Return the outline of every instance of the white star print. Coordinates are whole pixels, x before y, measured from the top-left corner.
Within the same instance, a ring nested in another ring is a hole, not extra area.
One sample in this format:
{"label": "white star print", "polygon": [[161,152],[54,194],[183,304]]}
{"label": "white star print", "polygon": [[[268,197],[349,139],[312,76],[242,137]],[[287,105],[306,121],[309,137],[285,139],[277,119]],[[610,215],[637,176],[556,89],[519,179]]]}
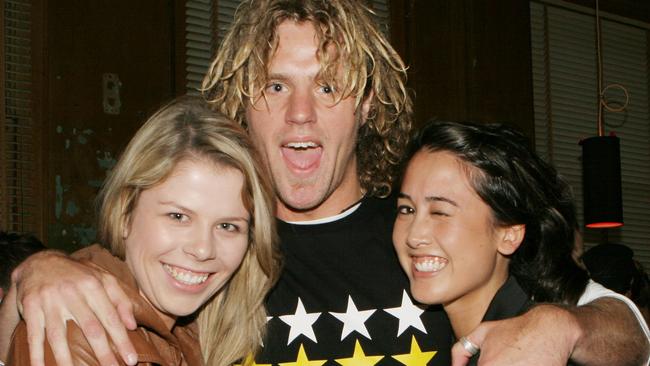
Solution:
{"label": "white star print", "polygon": [[398,337],[410,326],[411,326],[427,334],[426,329],[419,316],[425,311],[413,304],[405,289],[403,293],[402,303],[400,307],[385,309],[384,310],[399,319],[399,327],[397,337]]}
{"label": "white star print", "polygon": [[341,341],[354,331],[356,331],[369,339],[372,339],[365,325],[365,323],[370,316],[376,311],[376,309],[360,311],[359,312],[351,296],[349,296],[347,308],[345,313],[337,313],[331,312],[329,313],[344,323],[344,325],[341,336]]}
{"label": "white star print", "polygon": [[290,326],[290,330],[287,345],[288,345],[300,335],[303,334],[317,344],[317,340],[312,327],[321,314],[320,312],[316,313],[307,313],[302,303],[299,297],[295,315],[290,315],[278,316],[281,320]]}

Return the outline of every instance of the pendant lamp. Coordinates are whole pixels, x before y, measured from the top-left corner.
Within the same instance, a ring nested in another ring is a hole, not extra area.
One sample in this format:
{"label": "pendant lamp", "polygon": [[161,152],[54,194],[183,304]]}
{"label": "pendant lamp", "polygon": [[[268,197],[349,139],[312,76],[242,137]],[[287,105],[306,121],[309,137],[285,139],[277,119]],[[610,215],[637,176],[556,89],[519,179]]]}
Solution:
{"label": "pendant lamp", "polygon": [[[582,151],[583,179],[584,221],[586,228],[611,228],[623,226],[623,216],[621,178],[620,141],[613,133],[605,137],[603,111],[604,109],[611,112],[620,112],[625,109],[629,101],[628,91],[621,84],[611,84],[603,89],[603,80],[601,42],[601,30],[598,0],[596,0],[596,36],[598,96],[597,136],[588,138],[581,141]],[[620,88],[625,95],[626,100],[620,108],[614,108],[608,105],[605,95],[609,88]]]}

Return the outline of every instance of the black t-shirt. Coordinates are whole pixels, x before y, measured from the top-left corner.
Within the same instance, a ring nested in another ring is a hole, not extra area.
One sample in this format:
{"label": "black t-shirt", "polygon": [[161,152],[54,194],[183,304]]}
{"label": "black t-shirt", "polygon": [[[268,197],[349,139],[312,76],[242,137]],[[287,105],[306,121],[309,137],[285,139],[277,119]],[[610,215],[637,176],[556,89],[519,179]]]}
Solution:
{"label": "black t-shirt", "polygon": [[426,310],[415,306],[407,293],[408,281],[399,264],[392,245],[391,235],[395,212],[395,199],[366,198],[355,212],[334,222],[314,225],[297,225],[279,222],[279,230],[284,261],[284,268],[281,278],[266,300],[269,318],[264,346],[256,364],[317,365],[449,365],[452,333],[447,317],[441,307],[433,307]]}

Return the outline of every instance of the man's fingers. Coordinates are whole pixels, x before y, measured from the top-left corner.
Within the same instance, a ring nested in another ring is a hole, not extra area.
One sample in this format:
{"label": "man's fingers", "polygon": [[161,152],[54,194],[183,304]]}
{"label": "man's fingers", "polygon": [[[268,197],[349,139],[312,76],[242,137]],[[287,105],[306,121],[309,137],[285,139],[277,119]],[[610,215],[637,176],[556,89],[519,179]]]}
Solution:
{"label": "man's fingers", "polygon": [[465,366],[474,354],[467,349],[476,346],[480,350],[490,325],[489,321],[481,324],[472,332],[464,337],[471,345],[464,346],[461,338],[452,346],[452,366]]}
{"label": "man's fingers", "polygon": [[72,307],[70,310],[76,314],[78,325],[87,340],[101,366],[110,366],[117,365],[117,361],[112,349],[111,348],[106,334],[100,322],[88,308],[84,306],[77,307]]}
{"label": "man's fingers", "polygon": [[115,277],[103,275],[101,279],[102,283],[111,302],[116,309],[123,325],[132,330],[136,329],[137,325],[133,312],[133,306],[131,301],[117,281]]}
{"label": "man's fingers", "polygon": [[104,362],[115,362],[113,351],[108,345],[108,341],[106,335],[108,333],[116,348],[121,357],[127,365],[134,365],[137,361],[137,354],[127,334],[126,329],[121,321],[117,312],[112,306],[109,306],[110,310],[106,309],[102,310],[106,317],[98,319],[92,318],[82,325],[82,330],[87,336],[93,350],[100,360],[101,365],[106,366],[114,364]]}
{"label": "man's fingers", "polygon": [[[49,355],[49,350],[53,350],[57,363],[68,366],[72,357],[68,344],[66,330],[66,320],[73,320],[85,337],[102,366],[117,365],[118,356],[132,366],[137,360],[135,349],[131,343],[122,319],[132,328],[136,327],[131,307],[129,299],[119,286],[116,279],[102,271],[79,263],[62,256],[47,253],[34,259],[25,261],[20,271],[15,271],[14,278],[20,281],[18,288],[19,307],[28,324],[28,336],[30,340],[30,358],[35,366],[43,365],[43,357]],[[43,267],[43,263],[47,263],[55,273],[45,274],[34,269]],[[50,349],[44,354],[44,341],[50,342]]]}
{"label": "man's fingers", "polygon": [[[86,338],[99,362],[103,366],[108,366],[117,365],[117,360],[113,350],[110,345],[107,333],[108,333],[116,346],[124,343],[126,338],[128,340],[124,326],[121,322],[117,313],[106,292],[100,282],[93,278],[77,284],[80,290],[80,294],[86,298],[69,302],[69,310],[71,314],[75,314],[75,320]],[[70,295],[72,298],[78,296],[79,292],[75,290]],[[93,294],[89,297],[85,294]]]}
{"label": "man's fingers", "polygon": [[131,329],[135,329],[137,327],[133,313],[133,307],[130,300],[113,276],[102,276],[101,281],[107,297],[98,297],[88,301],[97,315],[100,314],[100,320],[113,342],[117,350],[124,362],[128,365],[135,365],[137,362],[137,354],[134,347],[129,339],[125,325]]}
{"label": "man's fingers", "polygon": [[133,307],[131,302],[124,302],[117,305],[117,309],[120,319],[127,329],[134,330],[138,327],[133,313]]}
{"label": "man's fingers", "polygon": [[[49,344],[55,359],[58,366],[74,366],[67,341],[66,326],[67,325],[57,322],[48,323],[46,318],[46,331],[47,341]],[[32,354],[32,350],[35,345],[32,341],[31,335],[29,338],[30,355]],[[44,343],[42,341],[38,348],[40,352],[43,352]]]}
{"label": "man's fingers", "polygon": [[43,348],[45,339],[44,328],[45,323],[43,314],[36,305],[32,297],[27,297],[23,303],[22,308],[23,314],[25,314],[25,322],[28,335],[28,339],[30,358],[30,364],[33,366],[44,366],[44,352]]}
{"label": "man's fingers", "polygon": [[471,356],[462,346],[458,341],[452,346],[452,366],[465,366],[468,362]]}

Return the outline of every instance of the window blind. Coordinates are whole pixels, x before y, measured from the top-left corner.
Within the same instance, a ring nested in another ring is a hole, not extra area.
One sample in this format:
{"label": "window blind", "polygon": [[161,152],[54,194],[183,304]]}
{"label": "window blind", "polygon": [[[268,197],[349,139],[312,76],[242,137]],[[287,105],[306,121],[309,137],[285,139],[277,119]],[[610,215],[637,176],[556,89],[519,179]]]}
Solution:
{"label": "window blind", "polygon": [[202,80],[208,69],[213,58],[216,42],[213,24],[214,24],[213,0],[187,0],[186,5],[186,84],[187,95],[198,95]]}
{"label": "window blind", "polygon": [[[217,35],[219,44],[220,43],[223,35],[228,30],[233,19],[237,7],[241,4],[242,0],[219,0],[217,9],[218,17],[217,16],[218,31]],[[390,18],[389,7],[389,0],[368,0],[367,2],[370,8],[376,13],[375,18],[384,34],[389,35],[389,29]]]}
{"label": "window blind", "polygon": [[[186,65],[187,78],[186,82],[187,94],[196,95],[201,85],[202,80],[211,62],[216,50],[233,21],[236,10],[242,1],[237,0],[187,0],[186,5]],[[375,13],[375,17],[385,35],[390,35],[389,29],[390,17],[388,0],[372,0],[367,2]]]}
{"label": "window blind", "polygon": [[[531,40],[532,48],[536,150],[551,161],[570,182],[576,197],[580,223],[583,219],[581,149],[578,142],[582,139],[596,135],[598,99],[597,92],[597,65],[594,10],[575,6],[568,8],[555,3],[532,1],[531,6]],[[623,113],[604,112],[605,133],[614,132],[620,139],[624,226],[618,229],[610,229],[606,232],[583,228],[585,249],[602,241],[605,233],[608,241],[626,244],[635,251],[635,258],[650,269],[650,119],[649,106],[650,72],[648,68],[650,26],[601,13],[601,29],[603,69],[603,86],[615,83],[623,84],[630,94],[629,104]],[[607,95],[613,105],[620,105],[625,99],[623,93],[613,89]]]}
{"label": "window blind", "polygon": [[1,148],[0,166],[2,179],[0,193],[0,215],[2,219],[2,229],[23,232],[35,233],[37,228],[34,212],[37,208],[35,191],[36,181],[36,147],[33,143],[35,130],[32,119],[31,104],[32,73],[31,66],[31,0],[4,0],[2,14],[3,19],[1,36],[2,40],[2,71],[3,75],[0,90],[2,90],[3,108],[1,128]]}

